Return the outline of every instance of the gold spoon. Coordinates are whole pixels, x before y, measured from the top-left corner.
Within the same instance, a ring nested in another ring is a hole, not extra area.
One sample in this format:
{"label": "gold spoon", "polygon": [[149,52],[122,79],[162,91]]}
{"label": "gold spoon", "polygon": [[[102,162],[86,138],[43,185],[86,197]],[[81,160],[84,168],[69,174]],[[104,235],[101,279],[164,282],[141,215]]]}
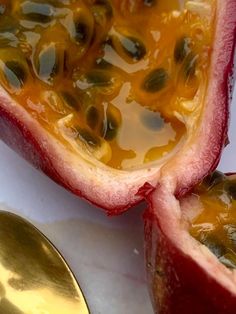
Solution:
{"label": "gold spoon", "polygon": [[39,230],[26,220],[12,213],[2,211],[0,214],[0,314],[89,314],[89,310],[79,286],[76,281],[71,271],[59,253],[44,235]]}

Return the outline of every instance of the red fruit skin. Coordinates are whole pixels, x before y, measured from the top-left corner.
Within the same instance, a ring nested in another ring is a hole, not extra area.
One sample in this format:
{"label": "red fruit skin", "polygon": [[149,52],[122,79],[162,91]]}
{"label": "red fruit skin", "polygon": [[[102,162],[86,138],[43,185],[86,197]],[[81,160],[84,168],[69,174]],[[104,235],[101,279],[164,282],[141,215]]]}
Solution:
{"label": "red fruit skin", "polygon": [[[188,231],[181,227],[182,223],[181,218],[176,207],[177,200],[172,197],[163,187],[159,187],[150,198],[149,207],[145,213],[144,217],[145,223],[145,244],[147,271],[149,288],[153,303],[155,313],[164,314],[231,314],[236,312],[236,281],[232,279],[233,275],[213,256],[209,256],[203,252],[196,258],[196,250],[201,250],[191,241],[195,242],[188,233]],[[205,259],[205,268],[200,260]]]}
{"label": "red fruit skin", "polygon": [[[43,172],[54,181],[76,195],[86,199],[95,206],[99,206],[103,207],[108,215],[117,215],[122,213],[132,206],[141,202],[142,198],[139,196],[137,196],[137,200],[129,204],[113,206],[109,207],[109,203],[107,207],[105,201],[104,204],[98,203],[98,204],[94,201],[87,195],[82,193],[80,189],[76,189],[71,183],[65,175],[65,173],[61,173],[55,166],[59,161],[54,160],[52,156],[49,155],[47,150],[42,144],[32,133],[30,129],[19,120],[10,112],[0,105],[0,131],[1,129],[0,137],[5,143],[20,155],[26,160],[32,164],[35,168]],[[3,102],[6,103],[5,97]],[[1,95],[0,97],[0,103],[1,101]]]}
{"label": "red fruit skin", "polygon": [[[236,36],[236,0],[226,0],[222,1],[217,0],[216,27],[209,79],[209,90],[205,102],[205,111],[203,119],[205,124],[205,131],[207,134],[207,124],[211,131],[210,139],[204,138],[204,132],[196,131],[196,136],[202,139],[202,146],[206,145],[201,156],[199,156],[198,165],[195,160],[191,163],[194,158],[194,154],[188,156],[187,162],[182,162],[182,167],[177,168],[175,174],[176,185],[173,191],[178,199],[193,189],[195,185],[199,183],[202,179],[216,169],[221,157],[223,147],[229,143],[227,132],[228,132],[229,114],[229,102],[231,101],[235,76],[235,65],[236,56],[235,52]],[[168,174],[165,180],[167,184],[170,179]],[[170,172],[175,171],[174,165]],[[215,105],[210,106],[210,103],[215,103]],[[206,108],[211,107],[210,111]],[[211,118],[215,121],[210,122]],[[193,153],[197,154],[197,151]]]}
{"label": "red fruit skin", "polygon": [[[154,165],[135,171],[129,171],[117,172],[111,169],[102,170],[92,166],[87,172],[88,164],[84,166],[84,170],[67,156],[71,155],[55,140],[47,134],[37,121],[34,121],[26,111],[12,100],[10,95],[0,88],[0,135],[1,139],[40,170],[45,173],[55,181],[75,194],[88,200],[92,203],[105,209],[108,215],[118,215],[144,199],[143,193],[137,193],[147,183],[154,187],[160,182],[165,185],[171,185],[172,192],[179,197],[183,196],[205,176],[215,169],[219,161],[222,149],[227,140],[228,114],[228,103],[230,98],[229,87],[229,81],[232,75],[235,38],[236,0],[217,0],[217,11],[218,16],[216,33],[212,56],[212,62],[209,72],[209,83],[204,101],[205,105],[199,126],[194,134],[189,137],[184,146],[177,154],[160,169]],[[98,169],[101,173],[97,176]]]}
{"label": "red fruit skin", "polygon": [[[161,179],[155,191],[148,196],[149,207],[144,215],[145,227],[145,246],[147,270],[149,288],[155,313],[162,314],[229,314],[236,313],[236,283],[235,276],[222,265],[214,256],[202,251],[182,225],[182,209],[178,200],[182,201],[183,196],[194,187],[200,177],[196,173],[202,171],[198,169],[201,162],[204,169],[204,158],[199,158],[199,163],[188,158],[186,163],[182,163],[182,167],[174,166]],[[222,104],[227,102],[232,91],[232,80],[228,89],[227,78],[232,71],[233,65],[236,36],[236,0],[230,1],[218,1],[218,16],[222,16],[217,27],[215,39],[219,48],[218,53],[213,53],[213,64],[215,68],[212,72],[210,82],[214,82],[214,90],[216,97],[209,97],[213,101],[217,101],[219,114],[214,116],[218,121],[211,130],[216,133],[220,130],[222,142],[226,141],[227,137],[226,132],[227,128],[223,123],[227,123],[227,119],[220,120],[219,115],[228,116],[228,108]],[[209,171],[213,170],[217,166],[220,156],[220,149],[218,155],[214,154]],[[224,55],[220,55],[219,51],[224,51]],[[203,136],[201,145],[205,145]],[[210,155],[205,154],[207,161]],[[217,75],[221,77],[217,81]],[[221,148],[215,146],[216,150]],[[174,173],[173,178],[169,176]]]}
{"label": "red fruit skin", "polygon": [[[42,145],[33,137],[31,131],[19,120],[17,118],[2,107],[0,107],[0,128],[1,132],[0,136],[5,143],[14,150],[26,160],[32,164],[36,169],[40,169],[42,171],[50,177],[56,182],[69,189],[66,182],[56,170],[54,167],[53,162],[47,155],[44,150]],[[77,191],[78,196],[80,191]]]}

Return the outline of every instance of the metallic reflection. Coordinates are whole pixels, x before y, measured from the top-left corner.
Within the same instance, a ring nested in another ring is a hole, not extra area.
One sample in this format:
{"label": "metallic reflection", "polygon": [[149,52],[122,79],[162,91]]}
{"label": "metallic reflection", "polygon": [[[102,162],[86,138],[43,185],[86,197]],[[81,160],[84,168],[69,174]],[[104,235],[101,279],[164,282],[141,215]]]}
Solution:
{"label": "metallic reflection", "polygon": [[72,273],[60,255],[48,240],[31,224],[17,215],[6,212],[0,212],[0,313],[9,314],[36,314],[40,313],[49,314],[88,314],[89,311],[81,291]]}

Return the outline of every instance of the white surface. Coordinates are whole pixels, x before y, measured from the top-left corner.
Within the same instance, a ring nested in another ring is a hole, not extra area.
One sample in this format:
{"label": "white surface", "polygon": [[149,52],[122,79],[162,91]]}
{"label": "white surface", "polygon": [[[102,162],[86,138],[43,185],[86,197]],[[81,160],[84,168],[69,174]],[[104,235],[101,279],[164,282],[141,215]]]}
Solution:
{"label": "white surface", "polygon": [[[0,207],[17,213],[31,220],[37,227],[43,231],[62,253],[75,273],[88,301],[92,314],[153,314],[145,282],[143,250],[143,233],[142,216],[143,208],[136,208],[121,217],[107,218],[103,212],[74,196],[57,185],[45,176],[34,169],[2,143],[0,141]],[[228,172],[236,170],[235,154],[236,150],[236,125],[236,91],[232,107],[230,137],[231,143],[225,150],[219,169]]]}

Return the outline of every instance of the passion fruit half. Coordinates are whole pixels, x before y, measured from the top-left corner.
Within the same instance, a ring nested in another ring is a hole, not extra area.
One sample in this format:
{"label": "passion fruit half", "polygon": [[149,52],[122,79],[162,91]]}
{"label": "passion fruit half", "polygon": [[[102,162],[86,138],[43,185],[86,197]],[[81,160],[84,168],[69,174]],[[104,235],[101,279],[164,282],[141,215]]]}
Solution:
{"label": "passion fruit half", "polygon": [[159,187],[151,197],[150,209],[145,214],[146,253],[149,282],[155,308],[157,313],[194,313],[199,314],[212,313],[223,314],[234,313],[236,305],[236,283],[235,279],[236,261],[236,174],[227,176],[219,172],[215,172],[209,176],[188,195],[178,201],[164,187]]}
{"label": "passion fruit half", "polygon": [[236,0],[193,0],[127,1],[91,0],[87,1],[29,0],[10,0],[2,2],[0,14],[0,136],[10,146],[57,182],[73,192],[106,209],[109,214],[117,214],[143,200],[143,194],[138,192],[147,184],[154,189],[160,182],[176,195],[183,195],[216,167],[223,147],[227,141],[229,87],[232,71],[235,34]]}

